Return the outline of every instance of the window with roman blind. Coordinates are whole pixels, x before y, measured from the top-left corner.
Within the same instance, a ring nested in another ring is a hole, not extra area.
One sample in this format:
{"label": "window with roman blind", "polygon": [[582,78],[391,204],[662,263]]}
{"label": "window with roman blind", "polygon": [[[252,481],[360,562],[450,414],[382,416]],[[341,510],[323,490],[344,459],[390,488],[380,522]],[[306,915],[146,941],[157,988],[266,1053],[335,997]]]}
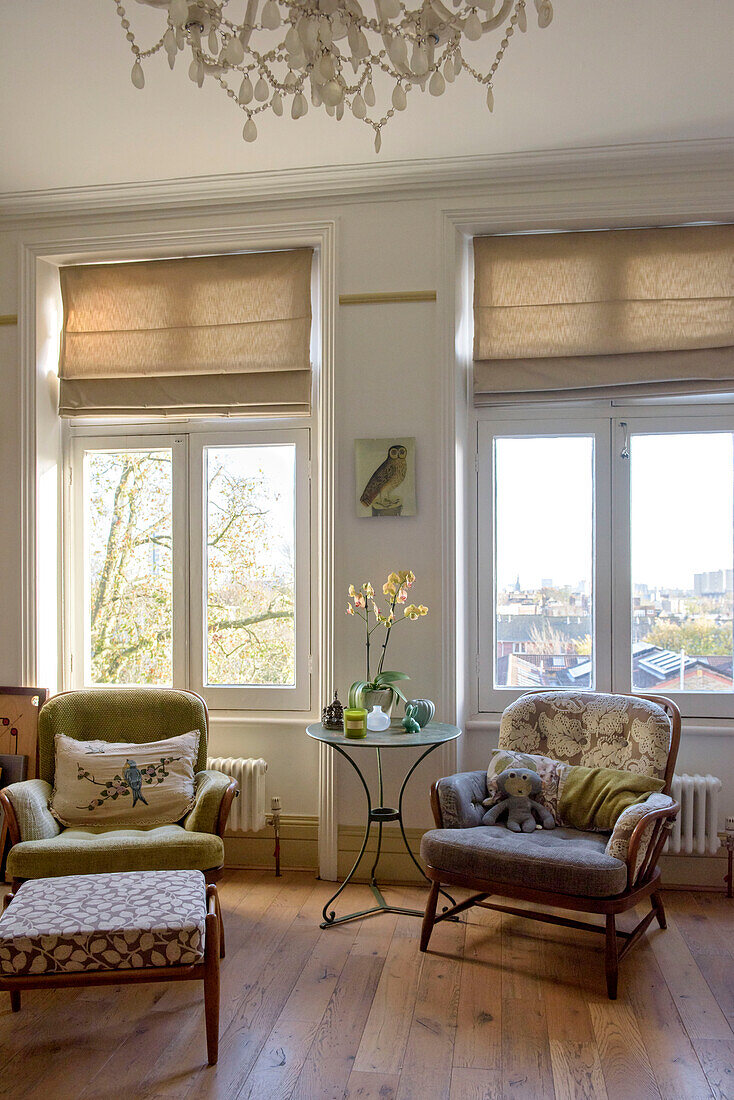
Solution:
{"label": "window with roman blind", "polygon": [[60,362],[60,415],[70,418],[69,466],[71,483],[65,578],[67,614],[66,677],[69,685],[155,684],[188,687],[199,692],[214,709],[309,710],[311,703],[310,539],[311,361],[311,248],[287,251],[61,268],[64,320]]}
{"label": "window with roman blind", "polygon": [[684,714],[695,717],[734,717],[734,412],[734,226],[480,237],[474,240],[474,399],[476,407],[477,526],[476,695],[478,712],[498,712],[525,689],[552,687],[657,693],[675,698]]}
{"label": "window with roman blind", "polygon": [[139,262],[61,267],[60,274],[64,313],[60,362],[60,416],[208,415],[299,416],[310,412],[311,376],[310,351],[312,249],[299,249]]}

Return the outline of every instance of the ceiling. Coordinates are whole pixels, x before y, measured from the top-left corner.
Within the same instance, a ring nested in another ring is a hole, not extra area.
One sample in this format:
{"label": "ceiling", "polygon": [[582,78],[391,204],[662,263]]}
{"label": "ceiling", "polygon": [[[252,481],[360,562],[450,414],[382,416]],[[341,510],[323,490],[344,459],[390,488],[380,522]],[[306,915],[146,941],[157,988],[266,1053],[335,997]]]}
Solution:
{"label": "ceiling", "polygon": [[[490,116],[480,89],[463,73],[439,100],[413,92],[406,112],[395,116],[384,132],[381,154],[373,153],[373,132],[348,114],[340,122],[313,108],[299,121],[267,115],[258,123],[259,137],[251,146],[240,138],[244,116],[209,79],[200,91],[189,79],[180,58],[172,74],[162,53],[145,66],[146,87],[140,92],[130,84],[131,58],[111,0],[0,0],[3,28],[0,44],[0,193],[344,164],[361,165],[432,158],[702,138],[734,137],[734,3],[713,0],[554,0],[555,16],[549,30],[538,30],[533,5],[528,3],[528,33],[513,38],[495,82],[495,111]],[[130,19],[144,45],[155,40],[160,14],[131,0],[125,0]],[[492,57],[498,43],[494,37],[485,48]]]}

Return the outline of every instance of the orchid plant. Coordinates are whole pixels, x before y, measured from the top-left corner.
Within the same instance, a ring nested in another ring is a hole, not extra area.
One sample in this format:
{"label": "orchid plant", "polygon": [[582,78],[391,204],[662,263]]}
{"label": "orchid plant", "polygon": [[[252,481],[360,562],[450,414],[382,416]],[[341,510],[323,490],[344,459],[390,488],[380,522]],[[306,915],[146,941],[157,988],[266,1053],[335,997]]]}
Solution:
{"label": "orchid plant", "polygon": [[[365,692],[387,690],[391,692],[393,699],[397,697],[405,701],[405,695],[397,683],[410,678],[404,673],[384,670],[386,652],[393,629],[401,621],[413,621],[426,615],[429,609],[424,605],[408,604],[409,591],[415,582],[415,574],[411,571],[390,572],[382,590],[388,608],[383,611],[376,601],[373,585],[368,580],[358,589],[351,584],[348,591],[351,602],[347,604],[346,613],[361,618],[365,625],[366,657],[366,680],[353,682],[349,692],[349,706],[357,706]],[[372,635],[379,630],[385,630],[375,675],[371,675],[371,653],[374,646]]]}

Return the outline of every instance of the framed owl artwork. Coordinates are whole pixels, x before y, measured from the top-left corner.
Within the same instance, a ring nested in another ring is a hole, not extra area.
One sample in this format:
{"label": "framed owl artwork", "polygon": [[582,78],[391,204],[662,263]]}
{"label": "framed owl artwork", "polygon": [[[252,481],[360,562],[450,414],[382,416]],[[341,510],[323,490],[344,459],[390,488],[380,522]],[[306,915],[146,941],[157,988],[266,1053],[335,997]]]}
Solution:
{"label": "framed owl artwork", "polygon": [[358,516],[366,518],[380,518],[416,515],[415,438],[390,437],[381,439],[355,439],[356,510]]}

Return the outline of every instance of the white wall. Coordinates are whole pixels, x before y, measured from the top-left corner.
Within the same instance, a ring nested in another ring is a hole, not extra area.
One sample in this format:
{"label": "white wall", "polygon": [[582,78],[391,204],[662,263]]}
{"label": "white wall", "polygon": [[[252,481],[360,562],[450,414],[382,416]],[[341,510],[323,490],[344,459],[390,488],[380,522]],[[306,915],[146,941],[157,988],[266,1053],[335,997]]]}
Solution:
{"label": "white wall", "polygon": [[[324,698],[337,686],[343,698],[351,681],[362,676],[362,639],[356,623],[343,613],[347,585],[370,579],[376,584],[392,568],[412,568],[417,576],[415,598],[430,607],[429,617],[395,634],[390,664],[411,674],[410,692],[435,698],[445,720],[452,717],[440,697],[444,647],[456,624],[442,613],[444,574],[441,499],[454,491],[448,480],[450,443],[445,434],[446,372],[453,368],[447,357],[447,326],[453,311],[453,282],[445,276],[447,211],[467,211],[491,226],[496,209],[512,207],[514,224],[561,224],[554,211],[574,209],[592,225],[608,222],[721,218],[723,203],[713,197],[707,172],[639,171],[638,177],[621,161],[618,182],[587,167],[582,185],[545,168],[546,180],[531,167],[513,183],[492,179],[463,186],[460,194],[447,184],[432,193],[428,184],[414,195],[366,190],[364,198],[283,201],[266,209],[243,202],[219,213],[167,211],[88,219],[80,209],[40,228],[31,220],[0,232],[0,314],[17,312],[19,299],[17,280],[19,242],[57,237],[60,242],[72,239],[81,252],[86,234],[111,236],[138,227],[140,231],[268,225],[327,217],[336,220],[337,292],[437,290],[438,302],[343,306],[336,309],[335,408],[336,412],[335,683],[322,685]],[[18,526],[21,466],[19,329],[0,328],[0,683],[20,682],[21,546]],[[281,796],[285,813],[309,815],[317,813],[318,753],[303,733],[304,721],[237,724],[215,714],[212,727],[212,754],[262,755],[269,761],[268,788]],[[398,433],[417,437],[417,517],[377,523],[355,517],[353,497],[353,440],[361,436],[388,436]],[[726,783],[724,809],[734,812],[734,736],[697,735],[683,738],[681,768],[718,773]],[[428,761],[415,776],[407,805],[408,825],[429,825],[428,786],[441,770]],[[338,788],[338,820],[353,825],[364,820],[360,787],[340,761]],[[460,759],[465,767],[483,767],[494,739],[491,734],[475,732],[466,736]],[[393,802],[397,774],[413,759],[408,750],[394,750],[388,769],[386,802]],[[720,171],[715,185],[732,193],[730,173],[723,185]]]}

